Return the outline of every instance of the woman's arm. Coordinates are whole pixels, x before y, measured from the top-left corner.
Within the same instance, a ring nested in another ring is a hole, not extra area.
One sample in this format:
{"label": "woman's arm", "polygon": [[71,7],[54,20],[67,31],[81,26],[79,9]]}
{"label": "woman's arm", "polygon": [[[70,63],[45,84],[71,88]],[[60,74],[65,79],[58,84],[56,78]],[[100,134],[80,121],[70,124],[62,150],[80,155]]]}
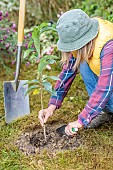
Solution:
{"label": "woman's arm", "polygon": [[103,110],[107,102],[108,101],[111,94],[112,92],[113,94],[113,41],[110,41],[103,49],[101,53],[100,59],[101,61],[101,70],[97,85],[87,104],[84,109],[79,115],[78,117],[78,121],[82,124],[85,125],[89,124],[89,122]]}
{"label": "woman's arm", "polygon": [[76,75],[76,71],[72,71],[74,70],[72,69],[74,64],[75,64],[76,59],[71,55],[73,54],[70,54],[70,57],[68,66],[67,67],[65,63],[62,70],[62,71],[59,76],[59,79],[60,77],[61,81],[58,80],[55,85],[55,89],[57,93],[57,96],[51,96],[49,103],[49,105],[55,105],[57,110],[59,107],[60,109],[63,100],[67,93]]}

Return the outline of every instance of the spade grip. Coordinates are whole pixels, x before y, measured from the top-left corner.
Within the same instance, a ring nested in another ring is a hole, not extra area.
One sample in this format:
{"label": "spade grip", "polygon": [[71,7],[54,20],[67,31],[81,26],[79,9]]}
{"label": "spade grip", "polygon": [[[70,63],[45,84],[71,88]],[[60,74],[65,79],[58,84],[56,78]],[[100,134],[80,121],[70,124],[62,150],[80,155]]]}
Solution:
{"label": "spade grip", "polygon": [[25,16],[25,10],[26,0],[20,0],[20,6],[19,13],[19,17],[18,30],[18,46],[22,46],[23,39],[24,35],[24,30]]}

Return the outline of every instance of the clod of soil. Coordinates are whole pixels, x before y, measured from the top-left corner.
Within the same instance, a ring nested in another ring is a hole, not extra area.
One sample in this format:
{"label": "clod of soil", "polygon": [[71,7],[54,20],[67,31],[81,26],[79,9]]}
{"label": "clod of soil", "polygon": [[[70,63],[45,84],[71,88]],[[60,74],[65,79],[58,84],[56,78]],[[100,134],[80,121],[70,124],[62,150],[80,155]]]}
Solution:
{"label": "clod of soil", "polygon": [[18,140],[17,139],[16,144],[22,152],[24,152],[25,155],[29,155],[39,153],[45,149],[51,152],[59,151],[64,150],[71,150],[75,149],[80,146],[80,145],[82,142],[78,134],[72,137],[66,136],[67,135],[60,136],[56,133],[56,129],[60,126],[56,125],[46,125],[46,133],[47,141],[45,141],[44,137],[43,128],[41,127],[37,127],[36,129],[29,132],[26,132],[22,133]]}

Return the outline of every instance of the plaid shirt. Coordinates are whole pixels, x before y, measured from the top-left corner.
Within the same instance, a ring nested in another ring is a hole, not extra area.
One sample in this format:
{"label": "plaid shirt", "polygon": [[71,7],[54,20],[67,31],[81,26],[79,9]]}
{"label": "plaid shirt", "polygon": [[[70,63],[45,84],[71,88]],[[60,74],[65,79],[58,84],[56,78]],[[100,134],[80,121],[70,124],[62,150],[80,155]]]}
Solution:
{"label": "plaid shirt", "polygon": [[[103,110],[111,94],[112,92],[113,94],[113,41],[109,41],[104,47],[101,53],[100,58],[101,67],[100,74],[97,85],[94,90],[90,98],[82,112],[78,115],[78,122],[85,126],[86,125],[96,116]],[[69,64],[68,66],[64,65],[62,71],[59,76],[59,77],[61,80],[56,82],[55,89],[57,92],[57,96],[51,96],[49,103],[50,106],[52,104],[56,106],[56,109],[60,108],[63,100],[67,93],[76,75],[76,71],[73,71],[73,66],[75,63],[76,59],[71,55],[70,56]]]}

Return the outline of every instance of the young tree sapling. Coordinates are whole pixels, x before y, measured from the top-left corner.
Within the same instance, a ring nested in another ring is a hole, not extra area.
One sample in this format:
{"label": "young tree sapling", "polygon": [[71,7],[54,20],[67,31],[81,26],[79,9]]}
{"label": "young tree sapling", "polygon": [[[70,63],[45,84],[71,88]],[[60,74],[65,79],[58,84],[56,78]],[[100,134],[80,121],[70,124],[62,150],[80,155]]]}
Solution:
{"label": "young tree sapling", "polygon": [[[33,90],[37,89],[39,92],[41,99],[41,109],[43,112],[43,90],[45,90],[51,94],[52,95],[56,95],[56,92],[52,86],[52,85],[49,81],[49,79],[56,80],[60,80],[59,78],[55,76],[51,76],[45,75],[44,71],[49,64],[54,64],[58,58],[57,56],[53,55],[49,55],[41,53],[41,48],[40,37],[42,33],[51,29],[54,31],[56,31],[57,30],[53,27],[55,26],[50,26],[46,23],[42,23],[41,25],[37,26],[35,26],[32,32],[32,38],[28,45],[28,49],[24,52],[24,58],[29,57],[29,58],[31,62],[34,62],[39,65],[38,66],[36,72],[36,79],[30,80],[29,80],[24,84],[28,84],[29,85],[28,92],[27,90],[26,94],[32,91]],[[46,142],[46,136],[45,123],[43,127],[44,129],[44,136]],[[32,48],[33,43],[35,48]],[[36,62],[38,59],[39,63]]]}

